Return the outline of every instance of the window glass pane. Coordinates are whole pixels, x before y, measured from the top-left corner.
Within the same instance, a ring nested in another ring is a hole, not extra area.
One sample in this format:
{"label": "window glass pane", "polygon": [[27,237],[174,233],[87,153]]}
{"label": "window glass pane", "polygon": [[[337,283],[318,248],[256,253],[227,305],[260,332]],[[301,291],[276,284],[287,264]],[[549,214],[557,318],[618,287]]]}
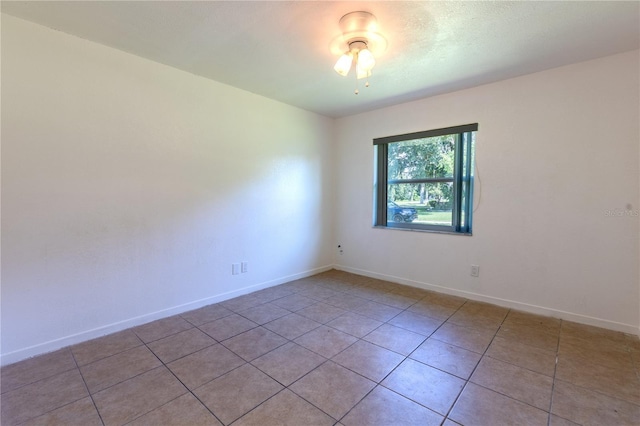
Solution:
{"label": "window glass pane", "polygon": [[385,226],[423,230],[435,230],[471,234],[474,180],[475,133],[478,124],[473,124],[374,139],[374,143],[377,147],[377,174],[376,189],[375,226]]}
{"label": "window glass pane", "polygon": [[455,142],[455,134],[436,137],[399,142],[389,144],[388,151],[388,180],[409,179],[453,177],[454,168]]}
{"label": "window glass pane", "polygon": [[387,207],[387,223],[408,223],[434,225],[452,226],[453,196],[453,180],[449,182],[406,184],[388,184],[387,189],[388,200]]}

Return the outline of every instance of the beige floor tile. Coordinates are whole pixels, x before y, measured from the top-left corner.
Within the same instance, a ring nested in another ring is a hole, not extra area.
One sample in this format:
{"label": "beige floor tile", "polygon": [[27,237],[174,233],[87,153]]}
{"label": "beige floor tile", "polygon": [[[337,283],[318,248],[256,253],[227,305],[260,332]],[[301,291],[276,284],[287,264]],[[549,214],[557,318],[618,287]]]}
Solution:
{"label": "beige floor tile", "polygon": [[199,329],[203,331],[213,338],[218,341],[223,341],[254,328],[259,325],[237,314],[232,314],[232,315],[199,326]]}
{"label": "beige floor tile", "polygon": [[340,419],[368,393],[375,387],[375,383],[332,362],[328,361],[290,386],[291,390],[335,419]]}
{"label": "beige floor tile", "polygon": [[405,311],[390,320],[388,323],[428,337],[442,324],[442,320],[438,320],[415,313]]}
{"label": "beige floor tile", "polygon": [[247,294],[219,303],[224,307],[236,313],[264,303],[260,298],[252,294]]}
{"label": "beige floor tile", "polygon": [[474,315],[485,318],[491,318],[502,322],[506,317],[509,312],[508,308],[498,306],[483,302],[467,300],[460,308],[457,312],[467,314]]}
{"label": "beige floor tile", "polygon": [[297,293],[307,289],[314,287],[319,282],[316,280],[311,280],[309,276],[308,278],[305,278],[292,281],[279,285],[278,287],[290,292]]}
{"label": "beige floor tile", "polygon": [[369,283],[369,285],[359,286],[353,288],[347,291],[348,294],[365,299],[369,301],[378,297],[385,293],[384,291],[376,288],[372,288]]}
{"label": "beige floor tile", "polygon": [[390,292],[414,299],[415,301],[419,301],[423,299],[428,293],[428,291],[423,289],[409,286],[402,285],[398,285]]}
{"label": "beige floor tile", "polygon": [[397,315],[402,312],[402,310],[386,305],[375,302],[369,301],[362,305],[356,307],[350,310],[356,313],[384,322],[388,321]]}
{"label": "beige floor tile", "polygon": [[12,425],[21,423],[88,396],[86,388],[78,369],[73,369],[41,380],[2,394],[0,424],[5,425]]}
{"label": "beige floor tile", "polygon": [[339,317],[327,323],[327,325],[346,333],[359,338],[363,337],[384,323],[380,321],[351,312],[347,312]]}
{"label": "beige floor tile", "polygon": [[315,276],[315,277],[325,279],[329,279],[347,282],[356,284],[370,281],[372,278],[361,275],[352,274],[348,272],[335,269],[331,269]]}
{"label": "beige floor tile", "polygon": [[507,325],[522,325],[534,328],[538,328],[553,334],[558,334],[560,331],[562,320],[555,318],[542,316],[515,310],[511,310],[505,319],[504,324]]}
{"label": "beige floor tile", "polygon": [[187,392],[187,390],[166,367],[162,366],[99,392],[93,395],[93,399],[106,426],[124,424],[170,401]]}
{"label": "beige floor tile", "polygon": [[419,426],[439,426],[444,418],[440,415],[383,387],[378,386],[369,394],[340,421],[346,426],[382,426],[397,425],[408,426],[412,425]]}
{"label": "beige floor tile", "polygon": [[147,345],[163,363],[168,363],[217,343],[216,341],[203,332],[196,328],[193,328],[188,330],[178,333],[151,343]]}
{"label": "beige floor tile", "polygon": [[562,321],[561,334],[566,337],[569,336],[580,338],[587,340],[601,342],[606,344],[617,343],[623,343],[627,341],[625,334],[621,332],[606,329],[583,324],[581,324],[569,321]]}
{"label": "beige floor tile", "polygon": [[472,382],[548,412],[550,405],[553,381],[551,377],[488,357],[484,357],[480,362],[477,368],[470,379],[471,383]]}
{"label": "beige floor tile", "polygon": [[631,352],[640,352],[640,336],[628,334],[625,335],[626,339],[626,342],[628,345]]}
{"label": "beige floor tile", "polygon": [[628,335],[628,343],[632,361],[637,372],[640,377],[640,340],[638,336],[634,336]]}
{"label": "beige floor tile", "polygon": [[80,367],[81,372],[89,390],[92,394],[155,368],[162,364],[154,354],[145,346],[139,346],[109,357],[84,366]]}
{"label": "beige floor tile", "polygon": [[[394,288],[397,284],[387,281],[372,277],[365,277],[365,279],[361,281],[358,285],[359,287],[368,288],[381,289],[387,287]],[[349,279],[348,275],[344,275],[344,279]]]}
{"label": "beige floor tile", "polygon": [[170,363],[168,367],[188,388],[192,390],[246,363],[241,358],[220,344],[216,344]]}
{"label": "beige floor tile", "polygon": [[424,301],[420,301],[407,309],[408,312],[413,312],[421,315],[440,320],[447,320],[450,316],[454,314],[457,309],[458,308],[443,306]]}
{"label": "beige floor tile", "polygon": [[75,345],[71,349],[78,365],[82,366],[141,345],[144,344],[132,330],[128,329],[123,331],[111,334],[95,339]]}
{"label": "beige floor tile", "polygon": [[578,426],[578,424],[571,421],[555,415],[551,414],[549,418],[549,426]]}
{"label": "beige floor tile", "polygon": [[319,286],[316,286],[302,291],[298,293],[299,295],[320,301],[340,294],[333,290]]}
{"label": "beige floor tile", "polygon": [[337,354],[349,346],[357,341],[357,338],[330,327],[326,326],[321,326],[294,340],[296,343],[326,358],[330,358]]}
{"label": "beige floor tile", "polygon": [[252,293],[252,295],[263,303],[267,303],[272,301],[278,299],[294,294],[292,291],[286,289],[281,286],[272,287],[268,288]]}
{"label": "beige floor tile", "polygon": [[420,345],[426,338],[425,336],[397,327],[388,324],[384,324],[363,338],[365,340],[403,355],[408,355]]}
{"label": "beige floor tile", "polygon": [[446,415],[460,393],[466,382],[459,378],[434,368],[413,360],[407,359],[388,376],[382,383],[382,385],[442,415]]}
{"label": "beige floor tile", "polygon": [[286,343],[288,340],[262,327],[258,327],[221,342],[222,344],[245,360],[250,361]]}
{"label": "beige floor tile", "polygon": [[372,278],[368,283],[364,283],[363,286],[380,290],[385,292],[389,292],[398,286],[396,284],[388,281],[375,278]]}
{"label": "beige floor tile", "polygon": [[184,319],[196,326],[197,326],[222,318],[231,314],[232,312],[220,304],[213,304],[194,310],[186,312],[180,315]]}
{"label": "beige floor tile", "polygon": [[379,382],[385,378],[389,373],[405,359],[404,356],[368,342],[360,340],[337,355],[332,358],[332,361],[357,373],[362,375],[375,382]]}
{"label": "beige floor tile", "polygon": [[544,411],[469,382],[465,388],[450,413],[449,418],[462,425],[521,426],[547,426],[548,413]]}
{"label": "beige floor tile", "polygon": [[634,368],[632,355],[627,342],[614,342],[601,339],[597,339],[592,340],[563,335],[561,337],[558,351],[561,358],[566,356],[577,359],[583,359],[588,362],[600,364],[610,368]]}
{"label": "beige floor tile", "polygon": [[3,394],[23,386],[61,373],[76,368],[75,362],[70,349],[62,349],[57,351],[32,358],[0,368],[0,379],[1,391]]}
{"label": "beige floor tile", "polygon": [[212,413],[189,392],[145,414],[128,424],[130,426],[183,426],[187,425],[192,426],[221,426],[222,424],[211,414]]}
{"label": "beige floor tile", "polygon": [[[222,424],[184,384],[196,393],[205,390],[211,406],[217,404],[227,422],[237,420],[235,424],[259,424],[328,425],[340,420],[336,425],[403,424],[484,425],[548,424],[552,426],[640,424],[640,338],[622,333],[513,310],[340,271],[333,270],[99,338],[49,354],[3,367],[0,371],[2,397],[0,422],[4,424],[126,424]],[[244,356],[245,360],[227,348],[225,344]],[[94,401],[88,397],[87,386],[93,393]],[[238,314],[253,318],[263,326]]]}
{"label": "beige floor tile", "polygon": [[335,420],[289,390],[285,389],[242,417],[238,421],[234,422],[233,426],[299,426],[303,425],[316,426],[332,426],[335,422]]}
{"label": "beige floor tile", "polygon": [[345,293],[349,290],[355,286],[353,284],[335,280],[328,280],[321,284],[321,285],[326,288],[337,292],[338,293]]}
{"label": "beige floor tile", "polygon": [[290,340],[292,340],[320,326],[322,324],[295,313],[292,313],[288,315],[265,324],[264,327]]}
{"label": "beige floor tile", "polygon": [[555,381],[553,396],[552,413],[563,418],[585,426],[621,425],[640,425],[640,406],[625,401],[610,397],[594,391],[582,388],[560,380]]}
{"label": "beige floor tile", "polygon": [[446,322],[462,326],[486,329],[495,333],[502,323],[504,317],[496,317],[489,315],[484,315],[462,310],[462,308],[450,317]]}
{"label": "beige floor tile", "polygon": [[195,395],[225,424],[229,424],[256,407],[269,398],[282,390],[283,386],[250,364],[245,365],[226,374],[210,382],[194,391]]}
{"label": "beige floor tile", "polygon": [[148,343],[191,328],[194,326],[179,316],[173,316],[171,317],[165,318],[146,324],[136,327],[132,329],[143,342]]}
{"label": "beige floor tile", "polygon": [[397,300],[406,300],[410,302],[406,309],[410,306],[422,300],[426,295],[428,291],[424,290],[407,286],[395,286],[389,289],[389,294]]}
{"label": "beige floor tile", "polygon": [[468,379],[481,358],[481,354],[474,352],[434,339],[428,339],[413,352],[410,357],[418,361],[449,373],[466,380]]}
{"label": "beige floor tile", "polygon": [[366,298],[368,300],[372,300],[382,295],[390,292],[390,290],[394,288],[392,283],[386,283],[382,281],[373,278],[369,278],[369,279],[351,287],[351,289],[345,291],[350,294],[357,295],[360,297]]}
{"label": "beige floor tile", "polygon": [[291,312],[282,308],[271,303],[265,303],[239,312],[239,316],[240,315],[256,323],[261,325],[287,315]]}
{"label": "beige floor tile", "polygon": [[321,302],[312,305],[307,307],[296,312],[298,314],[306,317],[322,324],[329,322],[334,319],[345,313],[346,311],[340,308]]}
{"label": "beige floor tile", "polygon": [[317,303],[317,300],[306,297],[299,294],[293,294],[293,295],[278,299],[273,301],[272,303],[280,307],[288,310],[294,312],[300,310]]}
{"label": "beige floor tile", "polygon": [[289,385],[303,376],[327,360],[325,358],[307,349],[292,342],[290,342],[252,361],[252,364],[285,386]]}
{"label": "beige floor tile", "polygon": [[444,342],[469,350],[479,353],[484,353],[493,338],[495,333],[486,329],[481,329],[457,325],[447,322],[441,326],[431,337]]}
{"label": "beige floor tile", "polygon": [[558,358],[558,362],[556,372],[556,379],[562,380],[576,385],[582,387],[598,391],[612,397],[622,399],[635,404],[640,405],[640,381],[634,368],[628,365],[621,365],[617,368],[612,368],[605,365],[591,362],[585,357],[573,357],[561,354]]}
{"label": "beige floor tile", "polygon": [[323,302],[342,309],[347,310],[352,310],[367,303],[367,300],[359,297],[348,294],[341,294],[325,299]]}
{"label": "beige floor tile", "polygon": [[446,307],[454,308],[456,310],[466,303],[467,299],[461,297],[440,293],[429,291],[422,300],[422,301]]}
{"label": "beige floor tile", "polygon": [[74,402],[49,412],[24,423],[23,426],[68,425],[97,426],[102,426],[102,422],[91,398],[87,397]]}
{"label": "beige floor tile", "polygon": [[554,374],[556,362],[556,352],[550,351],[503,338],[496,336],[487,350],[486,355],[499,360],[552,377]]}
{"label": "beige floor tile", "polygon": [[550,332],[544,327],[531,326],[514,323],[507,324],[503,324],[498,331],[497,336],[512,341],[528,345],[555,352],[558,350],[559,334],[555,332]]}
{"label": "beige floor tile", "polygon": [[372,301],[383,304],[388,305],[392,307],[404,310],[416,303],[417,300],[413,298],[393,293],[385,293],[372,299]]}

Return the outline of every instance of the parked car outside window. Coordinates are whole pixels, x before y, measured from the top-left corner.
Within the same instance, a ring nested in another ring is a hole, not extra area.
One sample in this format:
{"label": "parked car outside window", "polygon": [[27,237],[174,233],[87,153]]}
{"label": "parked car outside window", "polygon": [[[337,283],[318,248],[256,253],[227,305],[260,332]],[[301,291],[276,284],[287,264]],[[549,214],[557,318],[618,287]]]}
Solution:
{"label": "parked car outside window", "polygon": [[388,204],[387,216],[388,220],[392,220],[395,222],[411,222],[418,217],[416,208],[406,207],[402,207],[391,201]]}

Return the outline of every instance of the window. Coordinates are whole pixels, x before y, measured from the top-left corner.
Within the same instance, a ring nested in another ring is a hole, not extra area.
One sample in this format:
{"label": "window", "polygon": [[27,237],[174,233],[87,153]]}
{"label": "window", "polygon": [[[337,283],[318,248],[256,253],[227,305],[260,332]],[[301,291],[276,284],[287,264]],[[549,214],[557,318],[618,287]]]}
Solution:
{"label": "window", "polygon": [[377,166],[375,198],[375,226],[385,227],[471,234],[472,230],[474,152],[475,142],[475,133],[478,128],[477,123],[466,125],[374,139],[373,143],[376,148]]}

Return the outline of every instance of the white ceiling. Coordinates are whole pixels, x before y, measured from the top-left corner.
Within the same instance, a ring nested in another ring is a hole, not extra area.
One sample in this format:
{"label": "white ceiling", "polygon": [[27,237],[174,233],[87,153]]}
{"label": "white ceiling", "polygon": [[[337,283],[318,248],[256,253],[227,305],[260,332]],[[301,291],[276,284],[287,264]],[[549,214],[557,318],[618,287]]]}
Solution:
{"label": "white ceiling", "polygon": [[[141,1],[22,2],[2,1],[2,12],[37,23],[305,109],[333,117],[352,114],[586,60],[640,48],[640,2],[528,2],[467,2],[395,1],[391,2],[221,1],[197,2]],[[340,77],[332,68],[338,56],[330,50],[331,42],[340,35],[338,20],[347,12],[365,10],[377,16],[380,30],[388,40],[388,48],[378,59],[368,88],[360,87],[360,95],[354,95],[355,77]]]}

